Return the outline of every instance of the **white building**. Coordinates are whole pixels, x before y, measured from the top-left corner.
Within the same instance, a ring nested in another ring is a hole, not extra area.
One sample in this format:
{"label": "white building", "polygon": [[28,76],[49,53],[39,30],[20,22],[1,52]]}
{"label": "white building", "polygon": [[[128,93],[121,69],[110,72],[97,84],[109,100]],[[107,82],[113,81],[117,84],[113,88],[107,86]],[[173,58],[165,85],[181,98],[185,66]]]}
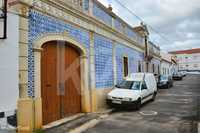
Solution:
{"label": "white building", "polygon": [[[8,21],[7,22],[7,38],[3,39],[3,38],[0,39],[0,63],[1,61],[0,70],[0,91],[1,89],[0,98],[0,133],[2,129],[7,129],[12,126],[7,123],[8,119],[15,115],[15,111],[17,108],[17,100],[19,96],[19,91],[18,87],[19,79],[18,67],[19,61],[19,44],[18,46],[19,38],[19,17],[13,13],[8,13],[7,16]],[[2,32],[3,23],[4,22],[0,21],[0,27],[1,31],[0,36],[2,37],[3,33]]]}
{"label": "white building", "polygon": [[198,49],[194,49],[186,50],[179,51],[169,52],[173,54],[174,54],[177,59],[178,63],[178,69],[181,71],[200,71],[200,48],[196,48]]}
{"label": "white building", "polygon": [[174,63],[172,61],[172,55],[165,53],[161,53],[161,57],[162,59],[161,63],[160,74],[165,75],[172,75],[174,71]]}

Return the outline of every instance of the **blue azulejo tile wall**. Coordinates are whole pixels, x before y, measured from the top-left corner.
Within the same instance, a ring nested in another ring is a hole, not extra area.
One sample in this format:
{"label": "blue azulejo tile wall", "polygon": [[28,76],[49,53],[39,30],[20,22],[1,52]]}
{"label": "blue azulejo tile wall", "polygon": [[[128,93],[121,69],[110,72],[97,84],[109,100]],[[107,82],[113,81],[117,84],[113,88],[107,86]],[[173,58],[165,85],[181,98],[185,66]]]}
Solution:
{"label": "blue azulejo tile wall", "polygon": [[105,88],[112,87],[114,82],[113,79],[113,62],[112,58],[113,52],[113,46],[112,41],[102,36],[95,34],[94,39],[95,58],[95,62],[96,80],[96,88]]}
{"label": "blue azulejo tile wall", "polygon": [[123,32],[124,30],[121,22],[117,19],[115,19],[114,24],[115,29],[120,32]]}
{"label": "blue azulejo tile wall", "polygon": [[140,60],[142,62],[144,59],[144,54],[135,50],[135,49],[127,47],[127,46],[121,44],[117,44],[115,48],[116,61],[117,73],[117,82],[119,82],[123,80],[123,73],[124,75],[123,68],[123,58],[124,56],[128,57],[128,61],[129,73],[132,73],[137,72],[138,68],[138,64]]}
{"label": "blue azulejo tile wall", "polygon": [[29,33],[28,37],[29,41],[28,50],[28,95],[31,97],[35,96],[34,95],[34,64],[33,45],[33,41],[40,36],[47,33],[61,33],[65,31],[68,31],[71,37],[75,39],[76,40],[87,49],[87,54],[89,54],[90,40],[89,36],[89,32],[85,30],[81,29],[63,21],[61,21],[53,17],[48,16],[36,11],[32,10],[30,10],[29,13]]}
{"label": "blue azulejo tile wall", "polygon": [[112,26],[112,17],[107,13],[95,2],[93,4],[93,15],[98,19],[102,21],[106,24],[110,26]]}

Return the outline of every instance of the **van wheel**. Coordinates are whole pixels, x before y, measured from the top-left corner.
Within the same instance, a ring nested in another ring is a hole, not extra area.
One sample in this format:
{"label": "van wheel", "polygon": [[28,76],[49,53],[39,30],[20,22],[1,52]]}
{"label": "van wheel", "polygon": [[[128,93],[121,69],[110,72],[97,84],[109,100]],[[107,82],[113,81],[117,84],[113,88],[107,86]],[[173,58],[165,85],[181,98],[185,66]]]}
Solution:
{"label": "van wheel", "polygon": [[156,96],[157,95],[155,91],[153,95],[152,101],[155,101],[156,97]]}
{"label": "van wheel", "polygon": [[141,106],[141,99],[138,99],[136,105],[136,110],[140,110]]}

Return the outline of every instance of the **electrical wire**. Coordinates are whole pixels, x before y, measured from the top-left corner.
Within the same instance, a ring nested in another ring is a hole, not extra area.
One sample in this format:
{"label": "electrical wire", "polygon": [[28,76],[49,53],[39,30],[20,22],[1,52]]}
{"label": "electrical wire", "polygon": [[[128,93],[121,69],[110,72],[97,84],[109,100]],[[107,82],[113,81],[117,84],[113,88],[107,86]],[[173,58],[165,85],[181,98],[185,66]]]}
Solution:
{"label": "electrical wire", "polygon": [[139,16],[125,5],[118,0],[113,0],[115,1],[122,7],[126,9],[127,11],[133,15],[139,20],[146,25],[153,31],[163,39],[166,41],[171,43],[173,41],[171,41],[162,34],[159,32],[157,30],[147,23]]}

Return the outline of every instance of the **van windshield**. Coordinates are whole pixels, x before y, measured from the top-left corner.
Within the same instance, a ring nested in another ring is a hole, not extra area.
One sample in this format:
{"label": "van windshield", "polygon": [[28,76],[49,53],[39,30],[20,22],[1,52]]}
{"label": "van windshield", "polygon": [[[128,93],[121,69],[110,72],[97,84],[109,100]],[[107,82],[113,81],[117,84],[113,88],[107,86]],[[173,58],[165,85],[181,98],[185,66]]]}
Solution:
{"label": "van windshield", "polygon": [[118,85],[117,83],[116,87],[122,89],[126,89],[139,90],[140,88],[140,83],[142,82],[138,81],[126,81],[125,80],[121,81]]}

